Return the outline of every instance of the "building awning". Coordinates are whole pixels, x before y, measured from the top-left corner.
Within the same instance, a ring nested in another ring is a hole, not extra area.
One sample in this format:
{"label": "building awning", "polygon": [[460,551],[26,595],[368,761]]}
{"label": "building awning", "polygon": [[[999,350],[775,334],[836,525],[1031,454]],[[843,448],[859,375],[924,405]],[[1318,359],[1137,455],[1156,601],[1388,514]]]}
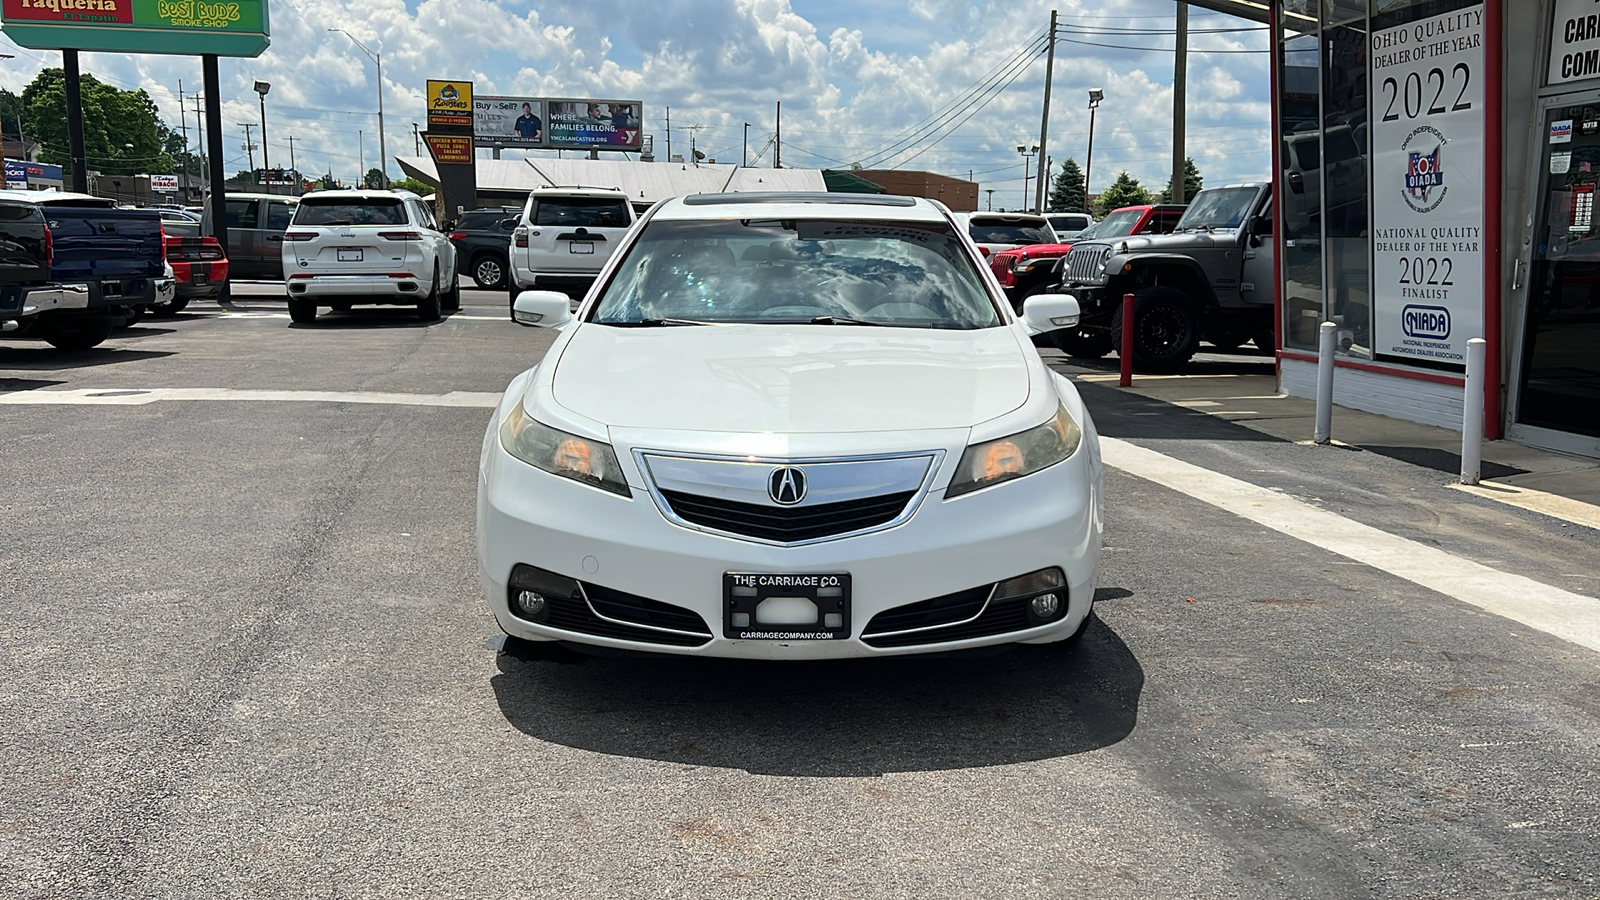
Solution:
{"label": "building awning", "polygon": [[822,176],[829,192],[867,194],[887,194],[887,189],[867,179],[845,170],[822,170]]}
{"label": "building awning", "polygon": [[1268,23],[1269,7],[1267,0],[1188,0],[1189,5],[1236,16],[1264,24]]}

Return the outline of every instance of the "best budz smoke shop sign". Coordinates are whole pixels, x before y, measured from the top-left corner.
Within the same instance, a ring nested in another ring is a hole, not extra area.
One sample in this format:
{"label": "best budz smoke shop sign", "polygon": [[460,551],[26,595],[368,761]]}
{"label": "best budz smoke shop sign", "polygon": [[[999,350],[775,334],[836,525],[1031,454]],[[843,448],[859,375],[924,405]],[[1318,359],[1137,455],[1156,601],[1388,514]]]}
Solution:
{"label": "best budz smoke shop sign", "polygon": [[137,53],[204,54],[251,57],[260,55],[269,45],[267,0],[16,0],[4,0],[0,5],[6,35],[20,46],[36,49],[67,49]]}
{"label": "best budz smoke shop sign", "polygon": [[1378,355],[1463,365],[1468,339],[1481,336],[1484,323],[1484,87],[1484,8],[1480,5],[1372,33],[1369,87],[1372,99],[1370,175],[1372,196],[1373,351]]}

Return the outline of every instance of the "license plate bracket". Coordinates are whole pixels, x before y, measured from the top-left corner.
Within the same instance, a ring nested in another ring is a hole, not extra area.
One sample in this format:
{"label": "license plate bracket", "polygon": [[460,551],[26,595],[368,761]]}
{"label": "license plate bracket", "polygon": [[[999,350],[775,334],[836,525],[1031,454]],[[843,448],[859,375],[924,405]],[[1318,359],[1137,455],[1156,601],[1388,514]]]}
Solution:
{"label": "license plate bracket", "polygon": [[592,255],[594,252],[594,242],[585,242],[573,241],[569,243],[569,253],[574,254],[583,254]]}
{"label": "license plate bracket", "polygon": [[[723,614],[724,638],[743,640],[799,641],[848,639],[851,635],[851,576],[846,573],[801,573],[797,574],[729,572],[723,575]],[[807,621],[804,605],[808,601],[814,608],[814,617]]]}
{"label": "license plate bracket", "polygon": [[342,262],[362,262],[364,253],[361,248],[353,249],[337,249],[337,261]]}

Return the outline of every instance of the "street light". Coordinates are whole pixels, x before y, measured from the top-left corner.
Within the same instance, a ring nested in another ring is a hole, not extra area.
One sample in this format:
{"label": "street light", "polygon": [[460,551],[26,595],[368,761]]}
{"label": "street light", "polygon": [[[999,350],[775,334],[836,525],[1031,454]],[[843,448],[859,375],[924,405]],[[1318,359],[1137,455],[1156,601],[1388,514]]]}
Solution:
{"label": "street light", "polygon": [[1033,153],[1037,153],[1040,148],[1036,145],[1030,146],[1020,145],[1015,149],[1025,158],[1025,169],[1022,204],[1022,212],[1028,212],[1028,184],[1030,180],[1029,171]]}
{"label": "street light", "polygon": [[263,152],[263,181],[266,186],[266,193],[272,193],[272,183],[270,179],[270,164],[268,159],[266,118],[265,113],[265,97],[270,89],[270,83],[257,80],[254,84],[254,90],[259,94],[260,104],[262,139],[261,145]]}
{"label": "street light", "polygon": [[1104,96],[1103,90],[1097,88],[1088,90],[1089,107],[1091,118],[1085,168],[1083,211],[1092,215],[1089,202],[1090,190],[1090,179],[1092,172],[1092,157],[1095,113]]}
{"label": "street light", "polygon": [[992,196],[996,189],[984,189],[986,194],[988,195],[988,210],[992,211],[993,208],[992,203]]}
{"label": "street light", "polygon": [[743,146],[741,160],[741,167],[748,167],[747,159],[748,145],[748,130],[751,123],[743,122]]}
{"label": "street light", "polygon": [[327,31],[345,34],[358,48],[374,61],[377,69],[378,109],[382,184],[381,188],[388,188],[386,144],[384,137],[384,122],[381,59],[381,52],[374,52],[344,29],[331,28]]}

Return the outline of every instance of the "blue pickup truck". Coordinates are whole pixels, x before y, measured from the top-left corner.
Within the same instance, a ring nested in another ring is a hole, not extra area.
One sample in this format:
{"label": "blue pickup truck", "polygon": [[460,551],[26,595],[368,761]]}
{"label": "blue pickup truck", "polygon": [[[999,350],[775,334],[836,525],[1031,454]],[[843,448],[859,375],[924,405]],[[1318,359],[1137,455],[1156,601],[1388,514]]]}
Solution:
{"label": "blue pickup truck", "polygon": [[85,290],[71,293],[40,319],[20,314],[7,337],[38,336],[63,349],[82,349],[102,343],[114,327],[141,316],[145,308],[158,300],[158,283],[167,278],[160,215],[154,210],[121,209],[105,198],[59,192],[0,191],[0,200],[12,206],[37,208],[42,214],[47,243],[48,283],[79,286]]}

